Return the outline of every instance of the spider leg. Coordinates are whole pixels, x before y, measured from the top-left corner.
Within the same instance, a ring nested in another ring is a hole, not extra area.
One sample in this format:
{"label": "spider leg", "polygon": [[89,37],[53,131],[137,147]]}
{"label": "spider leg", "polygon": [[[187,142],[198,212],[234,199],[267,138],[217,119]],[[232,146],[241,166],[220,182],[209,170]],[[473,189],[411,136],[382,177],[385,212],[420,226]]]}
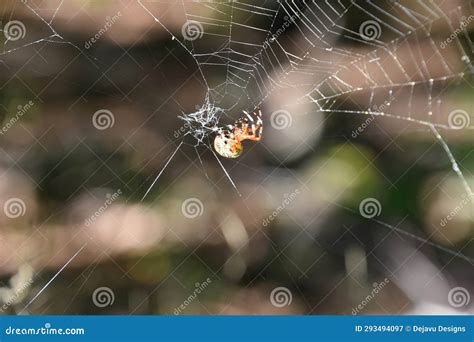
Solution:
{"label": "spider leg", "polygon": [[257,118],[257,122],[255,123],[252,117],[252,137],[248,139],[255,141],[260,141],[262,136],[263,128],[263,122],[261,118],[262,113],[260,109],[259,108],[258,113],[254,111],[253,115]]}
{"label": "spider leg", "polygon": [[263,122],[261,118],[262,114],[260,108],[250,114],[246,111],[243,110],[244,116],[235,121],[234,125],[227,125],[224,135],[225,138],[228,144],[229,143],[234,147],[240,143],[245,140],[260,141],[262,136],[263,128]]}
{"label": "spider leg", "polygon": [[257,134],[258,138],[258,140],[260,140],[262,136],[263,130],[263,122],[260,122],[260,123]]}
{"label": "spider leg", "polygon": [[242,112],[244,113],[246,117],[246,121],[247,120],[253,123],[254,121],[253,117],[247,112],[245,111]]}
{"label": "spider leg", "polygon": [[261,136],[257,136],[251,135],[253,136],[250,136],[246,139],[253,141],[259,141],[261,140]]}
{"label": "spider leg", "polygon": [[256,116],[257,116],[257,125],[262,125],[263,123],[262,118],[261,120],[262,114],[262,113],[260,109],[259,108],[258,113]]}
{"label": "spider leg", "polygon": [[261,118],[262,117],[262,113],[260,109],[258,111],[257,120],[258,132],[258,140],[260,140],[262,136],[263,130],[263,122]]}

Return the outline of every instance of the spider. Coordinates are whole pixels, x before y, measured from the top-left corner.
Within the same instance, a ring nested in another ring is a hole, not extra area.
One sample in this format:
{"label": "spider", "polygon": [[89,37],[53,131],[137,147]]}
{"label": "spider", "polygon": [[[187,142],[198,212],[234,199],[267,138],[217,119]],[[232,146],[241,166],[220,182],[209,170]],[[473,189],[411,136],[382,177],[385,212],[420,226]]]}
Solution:
{"label": "spider", "polygon": [[251,114],[243,110],[245,116],[240,118],[232,125],[228,125],[225,130],[220,131],[215,138],[214,143],[214,147],[217,153],[226,158],[237,158],[243,153],[243,146],[242,141],[247,140],[260,141],[262,137],[263,126],[263,122],[261,118],[262,114],[260,109],[257,109]]}

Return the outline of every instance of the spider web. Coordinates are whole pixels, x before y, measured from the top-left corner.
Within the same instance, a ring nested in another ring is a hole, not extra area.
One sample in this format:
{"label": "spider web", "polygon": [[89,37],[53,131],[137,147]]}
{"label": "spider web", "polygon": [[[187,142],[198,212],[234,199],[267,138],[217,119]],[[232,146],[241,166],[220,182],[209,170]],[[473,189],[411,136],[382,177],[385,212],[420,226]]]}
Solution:
{"label": "spider web", "polygon": [[[192,57],[199,71],[206,94],[196,112],[178,115],[183,121],[187,131],[143,196],[142,201],[159,180],[184,143],[184,137],[191,136],[195,139],[194,146],[205,145],[211,152],[238,194],[237,186],[211,147],[210,136],[238,117],[230,115],[244,110],[251,111],[260,106],[273,94],[297,88],[305,94],[284,106],[289,107],[296,103],[312,103],[315,112],[390,118],[427,127],[443,148],[455,172],[462,181],[467,194],[472,197],[473,191],[443,135],[447,131],[473,130],[468,112],[455,110],[449,100],[455,90],[471,84],[474,69],[472,64],[473,46],[469,33],[474,17],[465,15],[472,12],[472,1],[465,1],[453,8],[436,1],[420,0],[410,4],[396,0],[372,1],[261,1],[193,1],[139,0],[138,4]],[[79,47],[65,39],[54,27],[54,21],[65,1],[60,1],[56,7],[44,8],[30,1],[24,1],[17,6],[24,6],[35,15],[45,28],[44,37],[27,43],[7,40],[0,56],[40,43],[67,44],[78,50],[92,62],[92,58]],[[181,7],[181,31],[179,36],[166,24],[169,6]],[[356,103],[360,110],[345,109],[344,103]],[[442,32],[437,28],[443,25],[449,27],[450,32]]]}
{"label": "spider web", "polygon": [[[139,0],[138,3],[194,61],[205,88],[205,96],[195,112],[177,114],[188,129],[184,136],[194,138],[194,146],[204,145],[210,150],[236,190],[236,185],[211,147],[209,138],[243,110],[251,111],[260,106],[265,106],[269,96],[297,88],[305,94],[284,105],[289,108],[294,104],[309,103],[313,105],[313,112],[378,117],[415,124],[428,129],[444,150],[453,170],[461,180],[467,194],[473,198],[474,193],[445,138],[450,131],[472,131],[471,118],[466,112],[452,106],[451,98],[456,90],[472,84],[473,64],[473,43],[468,31],[474,21],[465,13],[472,13],[472,1],[460,2],[459,6],[444,5],[439,1],[420,0],[414,1],[379,0],[375,1],[338,0],[334,1],[193,1]],[[55,30],[54,20],[64,1],[60,1],[57,7],[50,10],[49,20],[45,20],[40,8],[26,0],[17,6],[24,6],[36,16],[46,29],[43,38],[26,43],[6,40],[0,57],[30,46],[46,43],[65,44],[77,49],[89,59],[86,53]],[[171,5],[182,7],[181,30],[180,35],[166,23],[167,8]],[[380,221],[374,220],[380,224],[471,262],[471,258]],[[146,192],[144,198],[164,173],[184,143],[182,136],[177,146]],[[359,110],[347,109],[346,103],[356,104]],[[449,26],[450,32],[440,32],[439,26]]]}
{"label": "spider web", "polygon": [[[420,0],[411,2],[394,0],[372,1],[343,0],[333,1],[234,1],[179,1],[173,5],[182,8],[182,28],[180,36],[167,27],[166,20],[168,1],[153,1],[139,0],[140,5],[193,59],[205,85],[206,96],[201,107],[194,113],[181,116],[190,128],[187,134],[193,135],[199,144],[209,145],[208,136],[220,128],[222,118],[226,118],[230,112],[249,111],[266,104],[266,100],[273,94],[297,88],[305,94],[284,105],[288,107],[300,103],[313,103],[313,112],[351,114],[403,121],[428,129],[444,150],[453,170],[461,180],[466,192],[471,198],[474,194],[461,168],[444,137],[447,131],[472,131],[470,114],[453,106],[451,99],[456,90],[472,85],[473,64],[473,45],[469,33],[474,17],[465,15],[472,12],[472,1],[463,1],[457,6],[449,6],[440,1]],[[151,186],[156,183],[181,146],[180,143]],[[214,152],[220,165],[236,190],[234,183]],[[358,110],[346,109],[346,103],[355,103]],[[450,27],[449,33],[440,31],[441,26]]]}
{"label": "spider web", "polygon": [[[313,102],[318,112],[380,116],[416,123],[429,128],[445,150],[454,170],[463,181],[467,194],[473,194],[441,133],[445,130],[471,130],[470,117],[449,117],[452,110],[443,98],[452,95],[452,88],[470,84],[473,71],[472,60],[472,42],[467,30],[473,19],[464,15],[472,12],[472,2],[465,2],[448,13],[436,1],[417,1],[410,4],[398,1],[302,1],[264,1],[256,5],[251,1],[181,1],[183,16],[182,37],[171,32],[157,13],[166,13],[167,1],[141,1],[140,5],[193,57],[207,89],[204,104],[197,112],[185,117],[185,121],[196,123],[190,133],[197,136],[199,142],[203,142],[207,132],[214,132],[220,120],[216,113],[235,111],[237,108],[251,110],[263,104],[271,93],[289,88],[299,87],[305,89],[305,95],[294,102]],[[355,99],[361,110],[345,110],[341,104]],[[353,28],[347,25],[353,17],[365,19]],[[435,29],[444,23],[453,30],[444,34]],[[448,54],[442,49],[448,39],[455,51]],[[414,95],[425,102],[414,104]],[[226,75],[221,79],[216,79],[215,75]]]}

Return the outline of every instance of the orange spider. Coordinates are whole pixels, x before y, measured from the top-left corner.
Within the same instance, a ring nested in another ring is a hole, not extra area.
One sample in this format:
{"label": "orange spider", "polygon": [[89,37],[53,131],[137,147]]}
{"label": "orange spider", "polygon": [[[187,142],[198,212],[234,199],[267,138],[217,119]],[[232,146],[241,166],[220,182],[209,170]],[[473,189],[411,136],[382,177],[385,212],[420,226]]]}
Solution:
{"label": "orange spider", "polygon": [[243,146],[242,141],[247,140],[260,141],[262,137],[263,126],[263,122],[261,118],[262,114],[259,108],[251,114],[245,111],[242,112],[246,115],[239,119],[232,125],[228,125],[226,129],[220,132],[215,138],[214,143],[214,147],[217,153],[226,158],[237,158],[243,153]]}

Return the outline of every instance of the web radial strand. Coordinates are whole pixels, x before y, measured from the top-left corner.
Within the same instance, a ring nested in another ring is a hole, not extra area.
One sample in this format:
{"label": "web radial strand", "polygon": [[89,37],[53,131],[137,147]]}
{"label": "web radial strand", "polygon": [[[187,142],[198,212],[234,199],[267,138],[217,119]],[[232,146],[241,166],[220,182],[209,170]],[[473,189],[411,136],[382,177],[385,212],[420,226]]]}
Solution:
{"label": "web radial strand", "polygon": [[[169,0],[138,0],[139,6],[159,24],[181,48],[189,54],[197,67],[206,95],[194,113],[182,113],[181,118],[190,128],[184,136],[194,136],[197,145],[203,144],[210,149],[236,191],[237,186],[210,146],[209,136],[219,131],[230,112],[250,111],[263,104],[273,95],[293,89],[302,89],[304,94],[293,102],[311,102],[317,111],[347,115],[368,115],[417,124],[426,127],[438,142],[469,196],[474,194],[461,165],[444,137],[452,131],[473,130],[472,113],[463,108],[452,108],[457,90],[472,86],[474,46],[471,33],[474,23],[473,1],[395,0],[273,0],[207,1],[183,0],[172,3],[182,8],[180,30],[168,26],[166,18]],[[7,55],[42,44],[61,44],[76,49],[94,63],[81,48],[63,37],[57,18],[66,1],[58,0],[44,9],[43,1],[25,1],[20,4],[38,20],[37,33],[19,40],[13,39],[4,28],[5,41],[0,53],[2,64]],[[181,141],[167,160],[148,190],[146,196],[168,167],[185,142]],[[343,104],[351,103],[350,109]]]}
{"label": "web radial strand", "polygon": [[[223,110],[225,117],[230,110],[245,109],[250,111],[264,102],[272,93],[291,88],[304,88],[306,95],[294,102],[310,101],[322,112],[383,116],[446,129],[454,129],[448,114],[452,112],[449,99],[454,85],[461,86],[472,77],[473,46],[468,30],[472,23],[472,2],[462,2],[462,6],[451,7],[432,1],[405,2],[389,0],[371,1],[294,1],[238,1],[182,1],[183,17],[181,36],[172,35],[192,56],[207,86],[207,101]],[[159,1],[141,3],[160,23]],[[356,102],[360,110],[342,108],[341,103]],[[154,11],[146,6],[158,6]],[[446,33],[443,27],[448,27],[452,30]]]}

